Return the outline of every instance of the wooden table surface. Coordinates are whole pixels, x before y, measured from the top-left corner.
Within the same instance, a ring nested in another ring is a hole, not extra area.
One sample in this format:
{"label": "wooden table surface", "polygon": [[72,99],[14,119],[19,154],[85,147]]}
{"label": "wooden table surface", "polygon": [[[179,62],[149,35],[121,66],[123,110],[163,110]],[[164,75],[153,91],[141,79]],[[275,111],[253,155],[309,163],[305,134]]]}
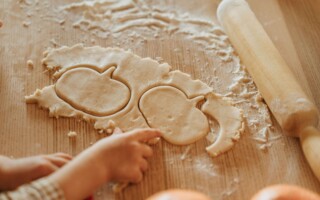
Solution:
{"label": "wooden table surface", "polygon": [[[24,14],[16,1],[0,1],[0,19],[4,24],[0,31],[0,125],[0,154],[15,157],[20,157],[61,151],[76,155],[102,137],[94,131],[92,125],[85,122],[66,118],[57,119],[49,118],[47,111],[41,110],[35,105],[25,105],[24,96],[33,92],[36,88],[40,88],[51,83],[50,78],[44,73],[41,64],[43,50],[52,45],[51,39],[55,38],[58,44],[71,45],[82,42],[90,46],[90,41],[83,41],[84,33],[76,29],[67,29],[62,33],[58,26],[49,21],[43,21],[34,18],[30,27],[23,27]],[[299,185],[320,193],[320,183],[314,176],[306,162],[297,139],[284,136],[279,144],[274,145],[266,152],[259,151],[256,146],[248,137],[244,136],[231,151],[216,158],[209,158],[202,148],[208,144],[204,139],[189,147],[190,160],[181,160],[179,156],[186,151],[186,147],[176,147],[163,141],[155,146],[155,155],[150,161],[151,168],[146,175],[144,181],[140,184],[131,186],[122,193],[116,195],[112,193],[109,185],[103,186],[96,194],[97,199],[142,199],[158,191],[170,188],[185,188],[199,190],[209,195],[215,199],[247,199],[264,186],[279,183],[287,183]],[[320,111],[320,0],[270,0],[266,1],[254,0],[248,0],[250,5],[287,62],[295,73],[308,94],[312,97]],[[195,65],[191,57],[187,64],[190,68],[185,68],[181,61],[164,50],[173,43],[182,48],[192,48],[180,41],[149,41],[146,48],[133,48],[134,52],[143,57],[149,56],[154,58],[158,55],[176,68],[199,77],[191,68]],[[212,20],[216,20],[214,16],[219,0],[214,0],[207,9],[212,9]],[[115,44],[110,41],[96,38],[97,44],[104,46],[111,46]],[[77,138],[71,140],[65,135],[70,129],[78,132]],[[26,63],[30,58],[35,62],[35,68],[31,70],[26,67]],[[39,29],[40,23],[47,24],[47,29]],[[202,165],[202,158],[205,162],[211,165]],[[196,167],[199,163],[198,168],[190,168],[191,164]],[[51,1],[61,5],[61,1]],[[41,34],[48,37],[37,37]]]}

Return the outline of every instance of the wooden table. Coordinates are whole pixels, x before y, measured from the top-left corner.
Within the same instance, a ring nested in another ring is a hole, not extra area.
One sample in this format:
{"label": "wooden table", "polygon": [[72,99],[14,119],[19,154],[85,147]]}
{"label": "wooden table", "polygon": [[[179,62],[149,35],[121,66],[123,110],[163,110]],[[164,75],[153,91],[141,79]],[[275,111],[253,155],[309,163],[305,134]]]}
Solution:
{"label": "wooden table", "polygon": [[[92,125],[75,119],[53,119],[48,117],[48,112],[40,109],[35,105],[25,105],[24,96],[52,82],[41,66],[42,53],[46,47],[52,46],[52,37],[60,44],[67,45],[83,42],[88,46],[92,45],[90,41],[83,39],[86,34],[74,28],[67,28],[64,32],[49,20],[33,19],[29,26],[22,23],[26,16],[16,1],[0,1],[0,19],[5,24],[0,30],[0,97],[1,101],[0,112],[0,153],[12,157],[20,157],[61,151],[76,155],[102,137],[94,131]],[[231,151],[214,159],[208,158],[203,148],[208,144],[204,139],[189,147],[176,147],[163,141],[154,147],[155,155],[150,161],[151,169],[146,175],[144,181],[140,184],[128,187],[122,194],[113,195],[109,185],[103,186],[96,194],[97,199],[142,199],[158,191],[170,188],[187,188],[201,191],[216,199],[247,199],[264,186],[279,183],[287,183],[299,185],[320,193],[320,183],[313,175],[303,156],[298,140],[294,138],[283,137],[280,143],[271,147],[266,153],[257,149],[255,145],[247,136],[243,137]],[[316,0],[299,1],[295,0],[271,0],[267,1],[253,0],[247,0],[265,28],[309,95],[313,97],[317,106],[320,110],[320,5],[320,1]],[[186,47],[183,41],[165,41],[161,43],[154,41],[149,41],[146,48],[133,48],[134,52],[143,57],[149,56],[154,58],[159,55],[176,68],[198,77],[192,68],[195,64],[191,57],[187,67],[181,64],[181,59],[171,55],[164,50],[173,44],[182,48]],[[214,14],[219,1],[212,1],[207,8],[212,10],[212,20],[216,21]],[[113,46],[112,41],[95,38],[98,44],[102,46]],[[66,134],[70,129],[78,132],[77,138],[70,140]],[[34,69],[29,69],[26,65],[27,59],[32,59],[35,63]],[[187,150],[189,159],[180,159],[181,154]],[[63,0],[50,2],[61,5]],[[41,24],[47,25],[45,29],[39,28]],[[46,12],[40,9],[39,15]],[[45,34],[47,37],[38,37]]]}

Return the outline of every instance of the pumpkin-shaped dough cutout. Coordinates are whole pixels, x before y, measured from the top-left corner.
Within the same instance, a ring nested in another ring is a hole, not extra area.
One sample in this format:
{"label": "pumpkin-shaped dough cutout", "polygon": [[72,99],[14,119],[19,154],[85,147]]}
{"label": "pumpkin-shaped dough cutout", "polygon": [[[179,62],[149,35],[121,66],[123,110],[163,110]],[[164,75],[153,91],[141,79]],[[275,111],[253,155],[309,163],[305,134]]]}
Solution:
{"label": "pumpkin-shaped dough cutout", "polygon": [[204,97],[197,97],[193,99],[188,99],[184,93],[178,89],[170,86],[160,86],[151,89],[142,95],[139,104],[140,109],[147,121],[150,127],[160,129],[163,133],[163,138],[172,144],[181,145],[185,145],[193,143],[206,135],[209,130],[209,126],[207,118],[200,110],[196,108],[196,104]]}
{"label": "pumpkin-shaped dough cutout", "polygon": [[64,73],[58,80],[55,85],[55,89],[58,96],[66,102],[75,108],[86,113],[96,116],[107,116],[115,113],[125,107],[130,99],[130,91],[128,87],[123,83],[118,81],[111,78],[112,73],[115,69],[115,67],[111,67],[106,71],[100,74],[100,73],[92,69],[88,68],[78,68],[72,69]]}

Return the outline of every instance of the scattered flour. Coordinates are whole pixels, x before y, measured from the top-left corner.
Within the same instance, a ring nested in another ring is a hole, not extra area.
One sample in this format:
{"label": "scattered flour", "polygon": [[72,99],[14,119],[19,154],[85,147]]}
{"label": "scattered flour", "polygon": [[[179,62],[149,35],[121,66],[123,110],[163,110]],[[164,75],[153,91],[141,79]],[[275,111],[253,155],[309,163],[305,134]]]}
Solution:
{"label": "scattered flour", "polygon": [[186,159],[191,148],[191,146],[187,146],[187,147],[184,151],[180,158],[181,160],[185,160]]}
{"label": "scattered flour", "polygon": [[200,174],[202,174],[204,176],[209,176],[211,178],[217,177],[221,175],[219,174],[218,170],[218,166],[217,166],[212,163],[208,163],[204,158],[205,157],[195,157],[192,161],[192,165],[194,169],[195,170]]}
{"label": "scattered flour", "polygon": [[191,40],[204,47],[206,51],[215,52],[222,60],[229,61],[232,59],[233,49],[227,39],[221,28],[217,26],[212,22],[199,18],[194,18],[187,14],[177,11],[175,12],[164,9],[159,9],[159,7],[146,4],[144,1],[140,0],[135,1],[129,0],[109,1],[111,0],[92,0],[68,4],[59,8],[58,10],[66,15],[73,14],[73,27],[88,31],[97,36],[103,38],[111,37],[116,38],[120,37],[125,31],[126,35],[134,32],[141,40],[145,35],[149,38],[163,38],[166,34],[167,36],[176,35]]}
{"label": "scattered flour", "polygon": [[234,178],[229,184],[227,188],[222,192],[222,196],[223,198],[228,197],[235,193],[239,187],[240,180],[238,179],[240,178]]}

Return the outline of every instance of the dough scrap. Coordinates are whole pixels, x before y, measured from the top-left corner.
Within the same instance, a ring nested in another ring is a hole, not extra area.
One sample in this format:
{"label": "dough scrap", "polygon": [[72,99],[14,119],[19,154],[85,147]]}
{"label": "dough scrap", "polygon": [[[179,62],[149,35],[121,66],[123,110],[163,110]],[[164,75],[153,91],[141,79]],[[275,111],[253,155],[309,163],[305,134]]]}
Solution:
{"label": "dough scrap", "polygon": [[201,109],[204,113],[214,118],[219,122],[220,128],[217,140],[211,145],[206,148],[207,152],[212,156],[217,156],[222,153],[226,152],[234,146],[234,142],[239,140],[241,134],[244,130],[243,114],[242,111],[233,106],[228,100],[221,97],[213,93],[211,93],[205,96],[207,101],[202,105]]}
{"label": "dough scrap", "polygon": [[200,110],[196,108],[196,104],[205,98],[203,96],[199,96],[191,100],[187,98],[185,94],[176,88],[168,86],[159,86],[151,89],[142,95],[139,104],[140,109],[146,119],[147,122],[150,127],[160,129],[163,133],[163,138],[172,144],[181,145],[187,145],[192,143],[205,136],[209,130],[209,126],[207,118]]}
{"label": "dough scrap", "polygon": [[[110,120],[124,131],[152,126],[162,128],[166,126],[161,123],[168,123],[167,113],[162,111],[161,108],[171,111],[172,116],[177,125],[166,127],[173,132],[165,132],[164,138],[168,141],[177,144],[187,144],[197,141],[209,132],[208,120],[203,113],[215,118],[220,124],[221,128],[218,139],[206,150],[212,155],[217,155],[230,149],[236,140],[240,139],[240,134],[243,130],[243,121],[242,112],[214,93],[210,87],[199,80],[193,80],[190,75],[177,70],[170,71],[171,67],[166,63],[161,64],[150,58],[142,58],[128,51],[116,48],[88,47],[79,44],[72,47],[62,47],[58,49],[51,49],[44,54],[43,64],[51,71],[55,72],[53,76],[58,81],[54,84],[47,86],[40,90],[38,89],[31,95],[26,97],[26,103],[36,103],[41,107],[49,109],[49,115],[56,117],[78,117],[94,123],[94,129],[106,131],[111,128]],[[159,104],[160,100],[164,104],[166,94],[170,97],[172,104],[165,105]],[[196,104],[203,98],[205,102],[201,109],[196,108]],[[73,84],[85,79],[91,80],[86,84]],[[104,81],[115,85],[112,87],[102,87]],[[109,96],[104,96],[111,90],[110,97],[115,99],[114,103],[110,103]],[[88,92],[93,95],[88,99],[84,98]],[[153,116],[157,116],[157,120],[150,120]],[[97,103],[91,103],[95,97]],[[158,113],[152,113],[154,109]],[[82,87],[87,89],[81,91]],[[177,113],[172,112],[176,109]],[[102,104],[104,100],[106,104]]]}

